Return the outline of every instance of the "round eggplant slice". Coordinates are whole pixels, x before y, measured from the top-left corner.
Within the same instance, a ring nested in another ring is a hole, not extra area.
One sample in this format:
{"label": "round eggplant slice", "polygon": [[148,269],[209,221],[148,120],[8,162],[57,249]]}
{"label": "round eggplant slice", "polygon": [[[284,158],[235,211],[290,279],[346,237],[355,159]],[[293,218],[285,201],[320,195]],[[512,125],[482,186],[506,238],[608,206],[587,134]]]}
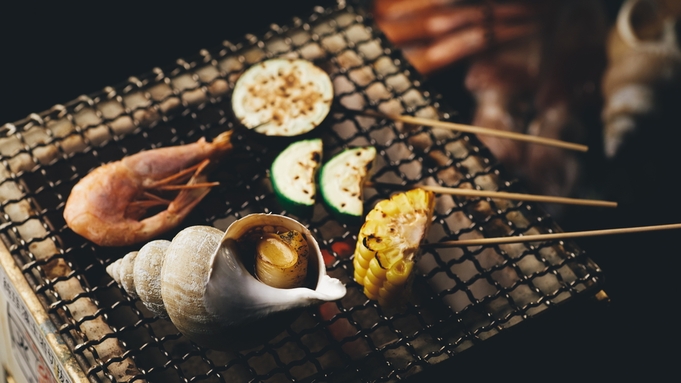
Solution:
{"label": "round eggplant slice", "polygon": [[242,74],[235,84],[232,96],[232,108],[235,116],[243,126],[252,131],[268,136],[281,136],[290,137],[305,134],[320,125],[329,113],[334,95],[332,82],[328,74],[307,60],[297,59],[271,59],[253,65]]}
{"label": "round eggplant slice", "polygon": [[273,162],[270,171],[270,176],[275,194],[281,206],[292,213],[301,216],[310,214],[315,203],[316,187],[315,181],[317,172],[320,167],[323,147],[321,138],[293,142],[277,156]]}
{"label": "round eggplant slice", "polygon": [[335,156],[321,167],[319,182],[321,196],[323,201],[333,215],[340,221],[351,223],[361,221],[363,213],[363,186],[375,159],[376,151],[373,146],[346,149]]}

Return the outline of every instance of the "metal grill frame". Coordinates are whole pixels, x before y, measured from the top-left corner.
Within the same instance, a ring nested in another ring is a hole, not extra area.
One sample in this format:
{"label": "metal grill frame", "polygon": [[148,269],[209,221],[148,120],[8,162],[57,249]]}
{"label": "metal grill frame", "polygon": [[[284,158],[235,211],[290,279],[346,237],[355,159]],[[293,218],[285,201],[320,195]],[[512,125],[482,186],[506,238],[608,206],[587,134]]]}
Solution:
{"label": "metal grill frame", "polygon": [[[303,218],[333,261],[326,266],[330,274],[347,282],[350,296],[328,307],[336,313],[325,319],[316,308],[310,308],[277,337],[252,350],[235,353],[219,353],[197,347],[182,336],[169,322],[152,316],[139,302],[126,295],[103,271],[108,264],[133,249],[103,249],[79,237],[65,227],[61,213],[70,188],[93,167],[144,149],[192,142],[201,136],[215,137],[223,129],[235,129],[229,109],[229,93],[239,73],[250,63],[291,53],[310,59],[330,72],[335,84],[348,80],[352,89],[335,95],[339,104],[358,95],[366,107],[453,120],[457,114],[438,94],[423,88],[423,80],[378,30],[362,7],[339,2],[335,7],[317,8],[304,19],[295,19],[287,26],[275,26],[259,36],[246,35],[242,42],[199,52],[198,56],[152,72],[2,127],[0,188],[11,191],[0,197],[3,221],[0,236],[90,381],[226,381],[237,377],[247,381],[346,381],[394,381],[413,375],[553,306],[599,290],[601,271],[574,243],[567,241],[424,252],[414,286],[414,301],[401,310],[385,310],[371,301],[361,300],[361,288],[351,280],[353,262],[337,248],[354,243],[359,226],[338,225],[318,203],[313,218]],[[405,184],[423,182],[459,187],[488,188],[517,191],[523,186],[506,178],[488,150],[473,136],[362,118],[336,110],[324,130],[325,158],[347,146],[372,144],[378,147],[381,161],[372,180]],[[281,212],[272,194],[266,166],[279,149],[236,134],[235,167],[256,168],[254,173],[219,171],[213,176],[234,190],[221,187],[211,193],[183,225],[210,224],[223,229],[235,219],[251,212]],[[492,199],[459,199],[440,196],[430,241],[461,237],[529,234],[561,230],[537,205]],[[368,190],[367,209],[390,194],[391,190]],[[110,326],[109,333],[89,340],[87,328],[92,324]],[[65,299],[60,292],[67,283],[82,288]],[[377,57],[368,57],[363,48],[376,43],[381,49]],[[338,52],[324,44],[338,36],[343,37]],[[409,82],[405,90],[389,85],[397,76]],[[334,330],[342,326],[355,332],[335,339]],[[382,73],[380,59],[397,68],[393,73]],[[303,353],[298,359],[284,360],[290,348]],[[356,40],[348,30],[367,33],[369,38]],[[107,356],[102,352],[115,342],[119,350]],[[121,374],[121,366],[133,361],[135,368]],[[345,52],[361,61],[340,62]],[[79,312],[87,302],[95,303],[91,311]],[[284,43],[281,51],[271,48],[278,39]],[[380,85],[391,97],[377,97]],[[308,35],[299,44],[293,34]],[[338,21],[341,15],[348,15],[346,26]],[[352,346],[365,350],[354,356]]]}

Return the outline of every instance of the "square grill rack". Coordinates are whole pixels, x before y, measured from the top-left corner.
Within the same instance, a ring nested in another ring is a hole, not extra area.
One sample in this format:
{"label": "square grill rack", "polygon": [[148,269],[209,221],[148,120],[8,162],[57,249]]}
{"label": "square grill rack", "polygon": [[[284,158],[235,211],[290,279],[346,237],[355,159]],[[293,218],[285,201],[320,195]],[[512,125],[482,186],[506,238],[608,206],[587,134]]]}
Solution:
{"label": "square grill rack", "polygon": [[[305,18],[295,18],[287,26],[274,26],[260,36],[246,35],[243,41],[200,52],[198,56],[146,74],[2,127],[0,142],[0,181],[1,237],[89,381],[237,382],[260,381],[395,381],[411,376],[556,305],[599,290],[602,271],[572,241],[562,241],[426,250],[418,262],[412,304],[400,310],[386,310],[364,297],[360,286],[353,281],[351,254],[360,227],[339,224],[317,203],[312,218],[296,217],[311,228],[326,256],[328,273],[347,284],[348,295],[339,301],[308,308],[279,335],[256,348],[234,352],[219,352],[200,348],[181,335],[170,322],[154,317],[140,302],[127,296],[105,272],[105,267],[134,248],[101,248],[71,232],[62,218],[64,203],[75,183],[95,167],[143,150],[192,142],[203,136],[212,137],[233,127],[229,96],[236,79],[249,65],[272,57],[300,57],[313,61],[329,73],[335,86],[336,102],[345,107],[453,120],[457,113],[443,104],[440,96],[424,89],[417,73],[386,40],[362,8],[340,2],[328,8],[317,7]],[[517,182],[504,179],[504,172],[474,136],[343,113],[336,109],[321,131],[326,158],[349,146],[374,145],[379,153],[372,181],[402,184],[419,183],[485,190],[523,191]],[[267,170],[279,148],[268,147],[241,134],[234,134],[235,151],[211,177],[220,182],[181,226],[204,224],[224,229],[237,218],[256,212],[285,213],[275,201]],[[561,231],[550,216],[533,204],[489,198],[468,198],[439,195],[428,241],[543,233]],[[390,190],[366,188],[366,209],[390,195]]]}

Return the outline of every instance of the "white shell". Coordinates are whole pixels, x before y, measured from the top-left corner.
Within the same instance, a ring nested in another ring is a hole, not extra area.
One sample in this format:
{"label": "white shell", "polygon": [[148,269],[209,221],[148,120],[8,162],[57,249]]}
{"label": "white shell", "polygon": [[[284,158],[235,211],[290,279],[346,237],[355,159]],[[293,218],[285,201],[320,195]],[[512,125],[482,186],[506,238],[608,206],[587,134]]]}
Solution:
{"label": "white shell", "polygon": [[604,139],[604,151],[607,158],[616,158],[627,142],[633,142],[647,125],[641,123],[661,113],[659,98],[665,95],[664,89],[677,89],[679,85],[679,73],[681,73],[681,47],[678,40],[678,13],[681,9],[678,0],[664,2],[651,0],[627,0],[620,6],[615,27],[608,41],[607,48],[609,63],[603,76],[602,84],[604,103],[602,114]]}
{"label": "white shell", "polygon": [[[340,281],[327,275],[319,246],[309,230],[298,222],[285,216],[270,214],[251,214],[236,221],[224,232],[210,226],[193,226],[180,231],[172,241],[152,241],[137,252],[131,253],[107,267],[107,272],[132,295],[138,295],[149,309],[161,316],[167,315],[180,332],[202,346],[217,349],[227,349],[237,347],[270,327],[261,322],[275,314],[325,301],[338,300],[346,294],[346,288]],[[301,232],[306,238],[310,247],[308,274],[312,287],[281,289],[268,286],[258,280],[245,268],[243,258],[255,254],[239,254],[235,241],[251,229],[261,226],[277,227]],[[160,297],[157,291],[160,284]]]}

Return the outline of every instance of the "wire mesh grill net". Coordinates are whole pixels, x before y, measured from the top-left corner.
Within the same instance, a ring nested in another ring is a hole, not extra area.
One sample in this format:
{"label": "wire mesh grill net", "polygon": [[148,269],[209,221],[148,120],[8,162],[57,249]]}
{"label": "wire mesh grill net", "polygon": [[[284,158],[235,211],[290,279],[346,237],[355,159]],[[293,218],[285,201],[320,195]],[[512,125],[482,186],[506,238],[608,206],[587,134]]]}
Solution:
{"label": "wire mesh grill net", "polygon": [[[138,300],[128,297],[104,271],[107,265],[136,248],[102,248],[67,229],[62,215],[65,201],[76,182],[97,166],[146,149],[189,143],[234,128],[230,105],[230,91],[242,71],[254,63],[273,57],[298,57],[313,61],[332,76],[338,105],[351,109],[376,109],[389,113],[405,113],[431,118],[454,119],[455,113],[439,103],[439,97],[423,89],[419,78],[373,26],[362,10],[341,3],[328,9],[317,8],[306,19],[294,19],[285,27],[274,26],[261,36],[247,35],[242,42],[200,52],[193,60],[178,60],[175,66],[131,78],[127,82],[5,126],[0,143],[0,205],[5,223],[0,228],[2,238],[89,378],[94,381],[343,381],[349,379],[388,381],[410,376],[555,305],[599,286],[600,269],[569,241],[426,250],[418,263],[413,289],[414,302],[403,309],[387,310],[364,298],[361,287],[352,280],[352,255],[359,226],[338,224],[318,202],[311,218],[293,216],[309,226],[324,252],[328,273],[346,283],[349,292],[343,299],[302,310],[282,332],[255,348],[227,353],[200,348],[181,335],[170,322],[153,316]],[[372,181],[405,184],[423,183],[476,189],[513,191],[519,186],[505,178],[487,150],[471,136],[346,113],[336,107],[326,125],[320,129],[326,158],[349,146],[375,145],[379,153]],[[267,169],[280,148],[268,146],[235,132],[233,153],[210,176],[219,183],[183,223],[182,227],[199,224],[224,229],[237,218],[256,212],[283,213],[274,196]],[[551,218],[532,204],[504,200],[439,196],[428,241],[539,233],[559,230]],[[364,190],[367,209],[391,193],[379,187]],[[177,229],[163,236],[171,239]]]}

